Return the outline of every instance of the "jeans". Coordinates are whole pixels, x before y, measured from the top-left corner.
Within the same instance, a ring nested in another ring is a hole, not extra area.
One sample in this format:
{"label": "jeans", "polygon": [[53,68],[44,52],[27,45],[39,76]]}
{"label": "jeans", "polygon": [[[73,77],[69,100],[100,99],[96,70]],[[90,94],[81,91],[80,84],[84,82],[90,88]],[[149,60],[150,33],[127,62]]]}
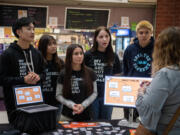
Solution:
{"label": "jeans", "polygon": [[92,104],[91,107],[92,119],[95,120],[102,119],[109,120],[111,119],[112,111],[113,107],[105,105],[104,104],[104,98],[99,97],[97,98],[96,99]]}
{"label": "jeans", "polygon": [[57,113],[57,117],[56,115],[57,123],[60,119],[60,118],[63,106],[64,105],[60,104],[56,106],[58,108]]}

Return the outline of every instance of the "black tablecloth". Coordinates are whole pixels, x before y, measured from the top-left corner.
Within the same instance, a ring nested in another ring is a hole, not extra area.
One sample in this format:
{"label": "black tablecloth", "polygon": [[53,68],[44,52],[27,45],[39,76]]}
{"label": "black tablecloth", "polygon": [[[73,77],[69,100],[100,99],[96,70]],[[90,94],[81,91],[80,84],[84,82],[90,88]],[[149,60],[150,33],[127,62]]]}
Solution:
{"label": "black tablecloth", "polygon": [[[77,128],[64,128],[61,124],[57,124],[57,129],[52,131],[47,132],[39,134],[40,135],[71,135],[69,134],[78,135],[84,135],[88,134],[95,135],[105,135],[103,134],[112,135],[120,134],[125,135],[130,135],[129,130],[129,129],[133,129],[132,128],[124,126],[119,126],[118,123],[121,120],[113,120],[109,121],[98,121],[98,123],[104,122],[109,123],[112,125],[110,126],[103,126],[95,127]],[[20,131],[14,129],[8,124],[0,124],[0,134],[3,135],[19,135],[21,134],[26,135],[30,135],[28,134],[20,133]]]}

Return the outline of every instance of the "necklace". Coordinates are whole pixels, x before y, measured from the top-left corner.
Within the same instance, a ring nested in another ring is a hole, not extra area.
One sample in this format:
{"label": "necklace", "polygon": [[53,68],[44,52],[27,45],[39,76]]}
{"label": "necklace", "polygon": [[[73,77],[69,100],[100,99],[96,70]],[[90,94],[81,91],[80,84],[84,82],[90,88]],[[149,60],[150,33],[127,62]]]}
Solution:
{"label": "necklace", "polygon": [[[31,67],[30,66],[29,62],[28,62],[27,55],[25,51],[23,51],[25,58],[27,66],[30,72],[34,72],[34,65],[33,66],[32,53],[30,49],[29,54],[30,55],[30,63],[31,63]],[[32,68],[31,68],[32,67]]]}

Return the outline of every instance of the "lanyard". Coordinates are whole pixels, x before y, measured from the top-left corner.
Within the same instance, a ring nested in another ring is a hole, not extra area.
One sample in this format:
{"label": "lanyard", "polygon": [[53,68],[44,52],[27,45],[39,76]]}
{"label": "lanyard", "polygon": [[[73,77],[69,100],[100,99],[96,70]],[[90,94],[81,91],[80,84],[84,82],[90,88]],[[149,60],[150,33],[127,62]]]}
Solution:
{"label": "lanyard", "polygon": [[[32,53],[30,49],[29,54],[30,54],[30,63],[31,63],[31,67],[30,66],[29,62],[28,62],[27,55],[25,51],[23,51],[25,58],[27,66],[30,72],[34,72],[34,65],[33,66]],[[32,67],[32,68],[31,68]]]}

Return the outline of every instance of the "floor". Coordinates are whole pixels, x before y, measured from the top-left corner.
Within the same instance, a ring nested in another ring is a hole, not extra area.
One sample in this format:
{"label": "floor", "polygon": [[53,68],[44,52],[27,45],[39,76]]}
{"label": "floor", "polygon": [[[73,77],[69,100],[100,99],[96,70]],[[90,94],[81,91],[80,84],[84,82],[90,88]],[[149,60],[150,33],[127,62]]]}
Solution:
{"label": "floor", "polygon": [[8,123],[8,120],[6,111],[0,111],[0,124]]}
{"label": "floor", "polygon": [[[123,109],[121,108],[115,107],[113,108],[112,119],[122,119],[123,117]],[[4,123],[8,123],[8,120],[6,111],[3,109],[1,108],[4,108],[2,102],[0,104],[0,109],[1,107],[0,112],[0,124]]]}

